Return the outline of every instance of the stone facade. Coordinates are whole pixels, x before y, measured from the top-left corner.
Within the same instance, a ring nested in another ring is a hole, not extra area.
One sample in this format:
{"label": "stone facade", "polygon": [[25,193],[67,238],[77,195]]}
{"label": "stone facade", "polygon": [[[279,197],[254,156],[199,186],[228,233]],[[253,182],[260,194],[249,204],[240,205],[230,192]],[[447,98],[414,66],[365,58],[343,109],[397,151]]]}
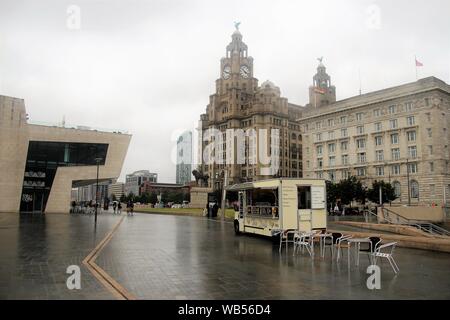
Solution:
{"label": "stone facade", "polygon": [[[253,58],[248,55],[248,47],[242,40],[242,35],[237,29],[232,35],[232,40],[226,49],[226,56],[220,60],[220,78],[216,80],[216,92],[210,96],[209,103],[206,109],[206,113],[201,115],[199,129],[200,134],[199,157],[203,160],[203,153],[209,142],[217,137],[208,138],[208,130],[217,129],[223,137],[223,145],[214,150],[215,163],[207,163],[202,165],[203,173],[209,175],[209,186],[215,189],[221,188],[225,179],[224,171],[228,171],[228,184],[269,178],[260,171],[268,163],[263,163],[255,149],[251,150],[249,137],[246,138],[245,147],[246,163],[238,161],[235,153],[231,163],[225,161],[227,146],[236,153],[231,140],[226,138],[226,130],[231,129],[235,132],[240,129],[247,133],[253,128],[256,133],[256,140],[264,139],[258,129],[267,129],[267,145],[270,145],[270,137],[271,129],[279,129],[280,136],[279,153],[279,170],[272,176],[295,177],[301,177],[302,173],[301,152],[301,138],[299,125],[295,120],[299,118],[303,107],[289,103],[287,99],[281,96],[280,89],[271,82],[266,80],[260,87],[253,73]],[[269,156],[269,146],[265,156]],[[225,163],[219,163],[221,158]]]}
{"label": "stone facade", "polygon": [[[114,180],[119,176],[127,151],[131,136],[127,134],[104,132],[93,130],[84,130],[63,127],[35,125],[28,123],[23,99],[0,96],[0,173],[0,212],[19,212],[20,207],[25,167],[27,160],[27,154],[30,141],[77,143],[108,144],[108,149],[104,164],[99,166],[99,181]],[[59,166],[56,171],[46,205],[45,212],[50,213],[56,212],[61,213],[69,212],[72,188],[94,183],[96,179],[97,165],[88,165],[86,166]]]}
{"label": "stone facade", "polygon": [[449,155],[448,146],[449,138],[450,86],[437,78],[429,77],[412,83],[373,92],[316,107],[311,101],[298,123],[301,125],[303,138],[303,165],[305,177],[322,178],[337,181],[353,175],[363,180],[369,187],[374,180],[390,181],[395,188],[398,195],[397,203],[426,204],[426,205],[448,203],[450,179],[448,173]]}

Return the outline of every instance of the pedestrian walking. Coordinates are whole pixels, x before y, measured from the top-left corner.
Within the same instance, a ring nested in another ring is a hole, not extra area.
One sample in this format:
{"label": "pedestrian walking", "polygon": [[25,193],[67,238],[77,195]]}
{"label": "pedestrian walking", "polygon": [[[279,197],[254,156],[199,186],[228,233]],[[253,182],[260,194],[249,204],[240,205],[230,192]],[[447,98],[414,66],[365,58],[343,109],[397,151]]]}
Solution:
{"label": "pedestrian walking", "polygon": [[117,204],[116,202],[113,202],[113,213],[116,214]]}
{"label": "pedestrian walking", "polygon": [[122,206],[121,202],[119,202],[117,206],[117,210],[119,215],[121,214]]}

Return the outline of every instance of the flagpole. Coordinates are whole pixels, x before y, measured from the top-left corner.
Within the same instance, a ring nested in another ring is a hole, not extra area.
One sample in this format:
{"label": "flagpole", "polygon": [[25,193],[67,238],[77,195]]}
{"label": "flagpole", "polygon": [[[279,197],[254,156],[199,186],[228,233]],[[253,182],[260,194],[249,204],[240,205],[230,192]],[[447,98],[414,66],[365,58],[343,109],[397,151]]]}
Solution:
{"label": "flagpole", "polygon": [[418,76],[417,65],[417,59],[415,55],[415,63],[414,61],[415,65],[415,69],[416,77],[416,82],[418,80]]}

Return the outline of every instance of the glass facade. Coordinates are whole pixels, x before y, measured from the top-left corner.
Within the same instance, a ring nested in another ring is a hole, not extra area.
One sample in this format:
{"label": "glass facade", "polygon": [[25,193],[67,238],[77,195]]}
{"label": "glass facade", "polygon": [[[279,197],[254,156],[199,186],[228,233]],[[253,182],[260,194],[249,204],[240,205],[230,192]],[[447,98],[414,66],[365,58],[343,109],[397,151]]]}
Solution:
{"label": "glass facade", "polygon": [[109,144],[76,143],[37,141],[30,141],[28,149],[27,161],[25,169],[20,210],[22,212],[44,212],[56,172],[57,168],[63,166],[84,166],[97,165],[96,158],[101,158],[99,164],[104,166]]}

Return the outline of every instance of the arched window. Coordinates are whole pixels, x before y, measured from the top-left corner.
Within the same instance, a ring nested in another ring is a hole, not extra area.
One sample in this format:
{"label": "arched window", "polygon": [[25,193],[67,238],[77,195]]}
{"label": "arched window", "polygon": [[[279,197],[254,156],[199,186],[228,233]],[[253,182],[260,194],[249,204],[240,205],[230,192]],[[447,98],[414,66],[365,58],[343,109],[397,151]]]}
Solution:
{"label": "arched window", "polygon": [[401,186],[400,182],[396,181],[394,181],[393,184],[394,192],[396,197],[399,198],[400,198],[401,194]]}
{"label": "arched window", "polygon": [[411,199],[412,198],[419,198],[419,185],[417,181],[416,180],[412,180],[410,184]]}
{"label": "arched window", "polygon": [[295,140],[296,140],[296,134],[294,133],[292,133],[292,139]]}

